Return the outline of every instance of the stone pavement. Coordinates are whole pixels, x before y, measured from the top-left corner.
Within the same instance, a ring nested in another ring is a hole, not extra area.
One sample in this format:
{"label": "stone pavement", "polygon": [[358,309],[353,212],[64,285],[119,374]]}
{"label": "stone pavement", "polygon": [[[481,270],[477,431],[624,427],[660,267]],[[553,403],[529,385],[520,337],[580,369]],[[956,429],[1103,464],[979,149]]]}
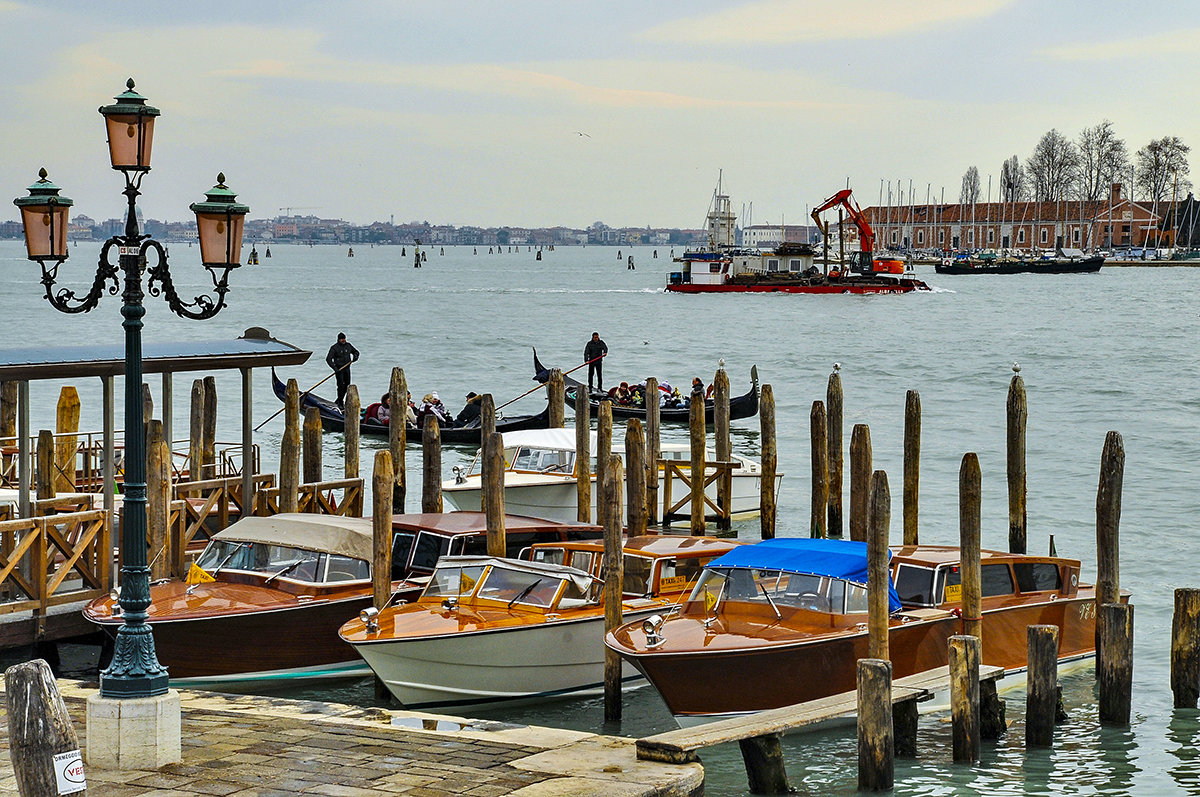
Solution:
{"label": "stone pavement", "polygon": [[[181,690],[183,762],[157,770],[117,771],[85,766],[89,797],[181,797],[185,795],[218,795],[226,797],[270,797],[303,794],[349,797],[404,794],[408,797],[471,797],[587,795],[610,797],[683,797],[703,794],[703,771],[699,765],[675,766],[636,761],[633,740],[577,732],[314,702]],[[85,701],[95,686],[69,681],[58,682],[86,756]],[[0,797],[18,794],[9,757],[0,752]],[[6,719],[0,745],[7,751]]]}

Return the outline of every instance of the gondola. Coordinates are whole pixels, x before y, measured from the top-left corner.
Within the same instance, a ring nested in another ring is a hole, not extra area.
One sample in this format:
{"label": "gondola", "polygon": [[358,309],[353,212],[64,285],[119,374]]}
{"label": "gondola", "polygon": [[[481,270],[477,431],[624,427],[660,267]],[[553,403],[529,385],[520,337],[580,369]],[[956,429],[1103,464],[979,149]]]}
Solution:
{"label": "gondola", "polygon": [[[756,365],[751,367],[752,386],[745,394],[730,398],[730,420],[754,417],[759,411],[759,383]],[[645,417],[645,407],[624,405],[612,402],[606,392],[592,391],[590,395],[590,404],[593,410],[597,409],[601,401],[610,401],[613,418]],[[672,408],[662,407],[659,412],[660,422],[689,422],[690,410],[687,406]],[[564,376],[564,382],[568,403],[573,403],[575,391],[580,388],[587,390],[586,385],[568,376]],[[535,374],[533,380],[543,382],[548,379],[549,369],[541,363],[534,348],[533,357]],[[705,401],[705,415],[707,423],[713,423],[713,400]]]}
{"label": "gondola", "polygon": [[[335,403],[310,392],[300,394],[302,412],[310,407],[316,407],[320,413],[323,430],[344,432],[345,416]],[[537,414],[498,418],[496,424],[496,431],[501,433],[531,429],[549,428],[549,406]],[[459,427],[442,425],[440,432],[442,444],[480,445],[480,426],[478,420]],[[385,437],[389,435],[389,426],[374,419],[363,418],[360,424],[360,434]],[[275,394],[282,401],[286,401],[286,386],[278,377],[272,367],[272,386]],[[420,430],[409,424],[408,439],[419,441]]]}

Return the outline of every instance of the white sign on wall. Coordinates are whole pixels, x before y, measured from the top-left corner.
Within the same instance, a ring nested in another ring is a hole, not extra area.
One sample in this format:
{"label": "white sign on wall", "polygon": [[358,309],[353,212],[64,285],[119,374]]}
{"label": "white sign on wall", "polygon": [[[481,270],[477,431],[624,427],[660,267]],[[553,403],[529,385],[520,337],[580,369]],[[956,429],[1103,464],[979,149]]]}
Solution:
{"label": "white sign on wall", "polygon": [[54,754],[53,761],[58,795],[65,795],[85,791],[86,787],[83,762],[80,749]]}

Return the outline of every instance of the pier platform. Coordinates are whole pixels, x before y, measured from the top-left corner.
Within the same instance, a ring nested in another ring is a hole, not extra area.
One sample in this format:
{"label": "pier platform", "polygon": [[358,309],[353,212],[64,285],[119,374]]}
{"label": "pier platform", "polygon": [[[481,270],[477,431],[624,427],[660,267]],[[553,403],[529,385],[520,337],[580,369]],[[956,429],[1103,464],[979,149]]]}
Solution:
{"label": "pier platform", "polygon": [[[679,766],[636,760],[634,740],[564,730],[464,719],[396,710],[361,708],[337,704],[181,690],[183,762],[156,770],[113,771],[84,765],[89,794],[117,797],[216,795],[224,797],[281,797],[288,795],[444,797],[466,795],[474,797],[588,795],[615,797],[682,797],[703,794],[703,769],[697,764]],[[71,681],[57,682],[86,752],[85,702],[95,685]],[[4,735],[0,735],[0,796],[18,795]]]}

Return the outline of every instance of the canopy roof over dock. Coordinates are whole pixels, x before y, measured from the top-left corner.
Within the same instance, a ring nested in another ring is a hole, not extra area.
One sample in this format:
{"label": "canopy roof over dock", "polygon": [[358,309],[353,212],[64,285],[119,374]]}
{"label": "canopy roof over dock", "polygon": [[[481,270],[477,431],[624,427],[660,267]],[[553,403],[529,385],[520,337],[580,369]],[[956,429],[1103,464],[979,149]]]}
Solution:
{"label": "canopy roof over dock", "polygon": [[[262,327],[251,327],[237,340],[152,343],[143,344],[143,374],[281,366],[303,364],[313,353],[273,338]],[[32,381],[67,378],[120,376],[124,374],[124,341],[114,344],[108,344],[0,349],[0,381]]]}

